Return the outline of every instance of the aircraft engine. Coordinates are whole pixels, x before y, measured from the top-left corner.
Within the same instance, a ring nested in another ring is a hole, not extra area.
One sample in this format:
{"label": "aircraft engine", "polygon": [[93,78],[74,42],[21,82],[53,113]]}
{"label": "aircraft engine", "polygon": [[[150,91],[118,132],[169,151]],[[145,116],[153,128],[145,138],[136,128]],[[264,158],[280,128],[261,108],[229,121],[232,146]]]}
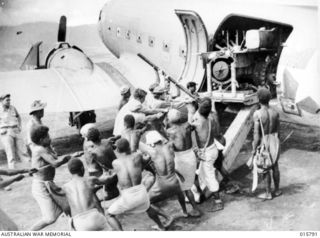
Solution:
{"label": "aircraft engine", "polygon": [[49,54],[46,61],[46,68],[62,68],[74,71],[81,70],[88,70],[91,72],[93,69],[93,63],[80,49],[75,46],[71,46],[67,43],[60,43],[59,47],[55,49],[52,50]]}
{"label": "aircraft engine", "polygon": [[231,81],[231,64],[234,63],[235,71],[235,76],[240,88],[244,90],[257,88],[262,85],[269,87],[274,97],[276,96],[276,89],[274,85],[277,68],[283,45],[293,28],[289,25],[241,16],[232,15],[224,20],[220,25],[214,36],[210,40],[209,46],[210,52],[211,75],[214,89],[229,88]]}

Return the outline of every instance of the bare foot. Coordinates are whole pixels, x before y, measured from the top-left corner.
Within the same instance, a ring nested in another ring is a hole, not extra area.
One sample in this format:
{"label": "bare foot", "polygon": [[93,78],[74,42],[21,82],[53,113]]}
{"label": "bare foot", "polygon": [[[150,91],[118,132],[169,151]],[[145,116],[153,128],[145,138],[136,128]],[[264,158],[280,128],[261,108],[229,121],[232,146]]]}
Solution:
{"label": "bare foot", "polygon": [[188,211],[189,216],[194,217],[200,217],[201,215],[201,214],[200,210],[196,209],[192,209],[189,213]]}
{"label": "bare foot", "polygon": [[212,209],[207,210],[210,212],[214,212],[219,211],[224,209],[224,205],[222,201],[220,200],[215,200],[213,203],[212,207],[210,208]]}
{"label": "bare foot", "polygon": [[277,197],[281,195],[282,195],[282,191],[280,190],[275,190],[277,191],[273,191],[275,192],[273,193],[275,197]]}
{"label": "bare foot", "polygon": [[182,218],[183,217],[187,218],[189,215],[187,212],[183,212],[182,214]]}
{"label": "bare foot", "polygon": [[165,231],[166,229],[165,228],[161,228],[157,225],[155,225],[151,227],[152,230],[161,231]]}
{"label": "bare foot", "polygon": [[174,219],[174,218],[170,216],[169,219],[166,220],[163,224],[164,227],[167,228],[173,223]]}
{"label": "bare foot", "polygon": [[265,200],[271,200],[272,198],[272,197],[271,193],[263,193],[256,196],[259,198]]}

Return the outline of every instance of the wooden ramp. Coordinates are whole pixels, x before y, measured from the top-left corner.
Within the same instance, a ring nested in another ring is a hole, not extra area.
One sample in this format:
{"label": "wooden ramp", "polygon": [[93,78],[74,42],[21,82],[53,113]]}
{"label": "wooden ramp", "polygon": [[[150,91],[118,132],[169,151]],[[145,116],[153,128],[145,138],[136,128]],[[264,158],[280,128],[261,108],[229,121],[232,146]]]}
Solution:
{"label": "wooden ramp", "polygon": [[224,156],[224,160],[223,165],[225,169],[229,172],[230,169],[234,161],[238,155],[246,139],[248,134],[250,131],[253,124],[253,119],[252,121],[253,114],[256,109],[256,106],[250,106],[252,107],[247,107],[239,111],[237,115],[225,133],[224,136],[226,140],[226,145],[223,152]]}

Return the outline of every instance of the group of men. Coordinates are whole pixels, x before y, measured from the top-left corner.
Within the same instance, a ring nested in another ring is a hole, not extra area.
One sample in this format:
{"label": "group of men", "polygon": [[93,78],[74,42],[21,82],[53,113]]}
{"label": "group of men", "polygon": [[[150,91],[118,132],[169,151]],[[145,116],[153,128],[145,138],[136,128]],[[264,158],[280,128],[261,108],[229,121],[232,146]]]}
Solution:
{"label": "group of men", "polygon": [[[33,102],[30,113],[31,118],[27,125],[27,142],[29,153],[21,149],[17,150],[14,146],[19,146],[21,122],[18,112],[10,103],[10,94],[5,95],[0,98],[2,105],[0,116],[1,139],[6,151],[9,169],[14,169],[14,152],[21,151],[21,155],[31,158],[31,170],[16,170],[10,174],[29,173],[33,174],[32,193],[40,208],[42,216],[40,220],[29,229],[39,230],[55,222],[62,212],[70,216],[70,227],[75,230],[124,230],[117,216],[121,214],[129,214],[146,213],[156,224],[156,229],[165,230],[170,226],[174,219],[159,206],[159,202],[175,197],[181,206],[182,216],[199,217],[205,211],[200,210],[198,204],[202,198],[213,197],[211,205],[206,211],[218,211],[224,208],[219,195],[219,182],[217,176],[217,170],[224,174],[216,162],[221,152],[221,136],[219,123],[210,98],[203,98],[197,101],[188,99],[179,100],[176,96],[170,96],[167,90],[158,84],[151,84],[149,93],[137,87],[131,95],[131,89],[127,85],[121,88],[122,99],[119,106],[112,137],[104,140],[95,124],[85,124],[80,131],[83,138],[83,151],[66,156],[58,157],[52,146],[48,128],[41,123],[46,104],[39,101]],[[255,115],[253,151],[257,149],[262,139],[259,119],[268,133],[277,133],[279,115],[268,106],[271,93],[263,89],[258,92],[261,108]],[[267,199],[280,195],[279,183],[278,152],[275,165],[263,175],[267,180],[266,192],[259,197]],[[56,168],[67,163],[72,179],[60,188],[54,182]],[[186,86],[196,98],[200,99],[194,89],[196,85],[192,82]],[[271,194],[271,170],[275,184],[275,192]],[[23,178],[21,175],[3,186]],[[190,203],[192,209],[188,211],[186,201]],[[108,207],[101,201],[108,201]],[[102,188],[103,192],[97,192]]]}

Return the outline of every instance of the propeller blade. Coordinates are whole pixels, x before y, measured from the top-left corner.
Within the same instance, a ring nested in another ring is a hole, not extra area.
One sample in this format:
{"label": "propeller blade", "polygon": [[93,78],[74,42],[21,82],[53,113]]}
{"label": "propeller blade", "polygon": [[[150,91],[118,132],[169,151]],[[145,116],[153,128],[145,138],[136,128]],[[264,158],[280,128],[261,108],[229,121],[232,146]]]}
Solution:
{"label": "propeller blade", "polygon": [[65,42],[66,38],[66,32],[67,18],[65,16],[61,16],[59,24],[58,35],[58,42]]}

